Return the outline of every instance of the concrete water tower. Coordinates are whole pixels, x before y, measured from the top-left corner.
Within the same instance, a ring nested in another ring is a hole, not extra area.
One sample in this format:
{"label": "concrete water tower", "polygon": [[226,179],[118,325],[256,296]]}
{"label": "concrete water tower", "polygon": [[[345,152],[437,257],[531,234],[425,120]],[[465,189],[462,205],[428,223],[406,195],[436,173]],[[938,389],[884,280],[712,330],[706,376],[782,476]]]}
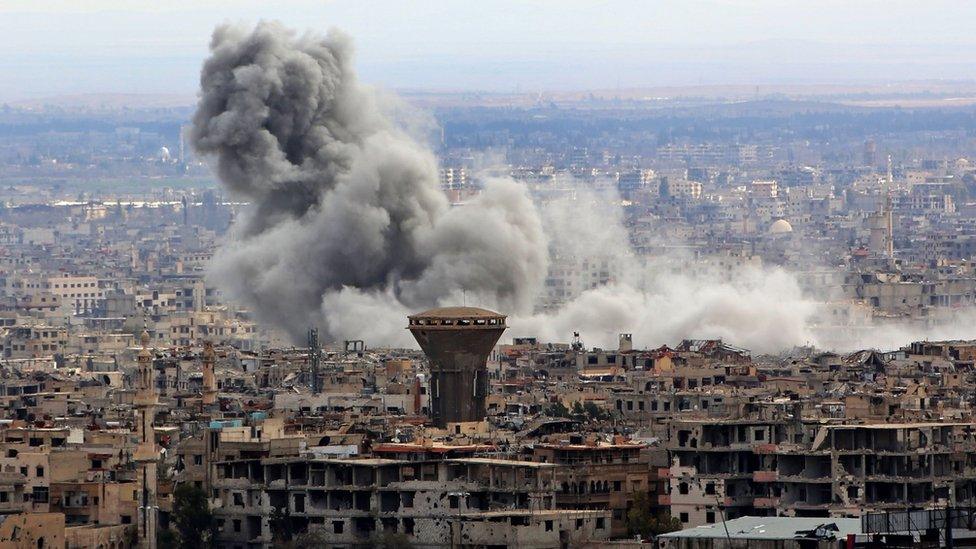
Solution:
{"label": "concrete water tower", "polygon": [[448,307],[434,309],[408,317],[409,329],[429,359],[431,374],[430,390],[431,414],[434,424],[443,428],[449,423],[480,421],[486,416],[485,400],[488,393],[487,358],[506,327],[504,315],[484,309],[469,307]]}

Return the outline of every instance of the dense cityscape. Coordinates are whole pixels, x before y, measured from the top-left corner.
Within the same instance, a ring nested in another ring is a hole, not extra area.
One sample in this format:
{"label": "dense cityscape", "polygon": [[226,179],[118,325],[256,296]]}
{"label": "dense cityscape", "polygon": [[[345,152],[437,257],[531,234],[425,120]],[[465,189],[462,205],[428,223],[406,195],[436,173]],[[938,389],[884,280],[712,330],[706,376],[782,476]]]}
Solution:
{"label": "dense cityscape", "polygon": [[6,102],[0,113],[0,547],[39,549],[457,547],[841,548],[966,546],[976,537],[976,84],[943,80],[843,85],[713,85],[532,92],[406,90],[391,99],[358,82],[346,36],[300,35],[267,21],[254,27],[218,27],[203,63],[198,96],[92,95]]}

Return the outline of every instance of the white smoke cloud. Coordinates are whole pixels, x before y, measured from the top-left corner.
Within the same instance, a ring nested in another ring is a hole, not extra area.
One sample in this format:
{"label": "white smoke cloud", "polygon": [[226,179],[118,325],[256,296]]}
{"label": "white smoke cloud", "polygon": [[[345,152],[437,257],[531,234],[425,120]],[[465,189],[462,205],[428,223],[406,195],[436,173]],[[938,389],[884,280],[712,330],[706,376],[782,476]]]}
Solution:
{"label": "white smoke cloud", "polygon": [[[201,99],[194,119],[193,142],[199,151],[214,158],[219,179],[232,194],[253,204],[237,221],[214,259],[210,275],[227,295],[251,307],[258,319],[287,330],[298,343],[309,326],[321,326],[332,339],[365,339],[372,346],[413,346],[405,326],[407,314],[432,306],[466,304],[496,309],[511,316],[509,336],[535,336],[544,341],[567,341],[575,330],[591,345],[614,347],[619,332],[634,333],[636,346],[653,347],[687,338],[717,338],[761,352],[776,352],[793,346],[824,341],[840,347],[889,347],[911,341],[919,331],[912,325],[888,327],[884,331],[856,328],[823,334],[824,307],[803,296],[796,279],[784,270],[745,266],[719,273],[686,268],[688,258],[668,256],[642,260],[634,255],[616,195],[579,188],[570,196],[541,204],[541,214],[522,185],[505,178],[486,181],[484,192],[465,206],[452,207],[439,187],[437,159],[420,141],[434,128],[430,120],[358,83],[352,68],[350,43],[341,33],[297,35],[274,23],[262,23],[253,29],[225,26],[216,29],[201,77]],[[608,265],[610,283],[584,291],[555,309],[540,301],[551,253],[555,259],[590,258]],[[939,328],[923,333],[964,335],[967,330]]]}
{"label": "white smoke cloud", "polygon": [[686,338],[717,338],[761,352],[776,352],[795,345],[816,342],[816,337],[808,322],[818,310],[817,304],[803,297],[793,277],[781,270],[750,269],[734,282],[718,283],[678,275],[664,279],[653,289],[641,289],[625,284],[612,284],[584,292],[578,297],[553,312],[511,319],[511,336],[538,336],[543,341],[566,341],[575,330],[588,345],[616,348],[618,333],[633,333],[635,346],[650,347],[671,344]]}
{"label": "white smoke cloud", "polygon": [[[777,353],[801,344],[842,351],[872,348],[891,351],[916,340],[972,339],[976,332],[971,328],[976,322],[976,310],[964,308],[922,321],[855,316],[845,321],[833,316],[828,302],[804,294],[796,276],[785,269],[746,263],[731,269],[702,268],[701,262],[678,250],[645,259],[634,255],[617,193],[608,185],[596,190],[579,186],[570,194],[541,207],[545,229],[558,253],[608,262],[613,282],[584,292],[560,307],[530,316],[514,315],[510,320],[510,336],[536,336],[542,341],[567,341],[577,331],[587,345],[616,349],[619,333],[632,333],[636,347],[651,348],[689,338],[720,338],[729,343],[763,353]],[[662,247],[681,250],[680,242],[657,242]],[[825,298],[840,299],[836,294]]]}
{"label": "white smoke cloud", "polygon": [[834,326],[826,323],[815,328],[818,345],[824,348],[840,351],[848,351],[864,349],[895,350],[915,341],[972,340],[976,335],[976,310],[969,308],[964,309],[948,311],[934,319],[918,320],[883,318],[872,321],[859,321],[846,326]]}
{"label": "white smoke cloud", "polygon": [[600,191],[578,187],[572,194],[548,203],[542,208],[545,228],[560,255],[607,262],[612,280],[609,284],[583,291],[579,296],[554,310],[529,316],[514,315],[510,322],[510,336],[537,336],[543,341],[566,341],[577,331],[587,345],[616,348],[618,333],[633,333],[636,346],[651,347],[674,343],[684,338],[722,338],[733,344],[764,352],[775,352],[795,345],[816,341],[809,322],[819,313],[819,306],[804,297],[795,278],[783,270],[744,266],[719,276],[713,272],[682,269],[691,259],[676,253],[644,260],[634,255],[623,220],[623,212],[615,192],[605,187]]}

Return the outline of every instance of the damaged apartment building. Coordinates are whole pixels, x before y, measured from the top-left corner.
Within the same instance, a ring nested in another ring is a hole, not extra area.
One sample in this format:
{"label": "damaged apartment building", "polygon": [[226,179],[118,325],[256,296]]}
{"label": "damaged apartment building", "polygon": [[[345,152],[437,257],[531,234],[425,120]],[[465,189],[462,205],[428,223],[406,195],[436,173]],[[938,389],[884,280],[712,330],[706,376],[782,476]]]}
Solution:
{"label": "damaged apartment building", "polygon": [[464,458],[414,461],[373,458],[346,460],[302,457],[232,460],[218,463],[214,487],[219,544],[236,549],[271,546],[280,515],[285,515],[286,527],[298,531],[321,529],[332,549],[369,545],[385,534],[402,534],[413,547],[501,547],[524,546],[555,547],[609,539],[610,533],[610,513],[604,510],[558,509],[556,503],[556,465],[546,463],[484,458]]}
{"label": "damaged apartment building", "polygon": [[868,423],[856,424],[800,419],[798,414],[783,414],[779,417],[734,419],[678,420],[671,424],[670,465],[663,473],[669,477],[669,494],[661,496],[661,503],[669,506],[671,514],[689,527],[745,516],[793,516],[804,517],[859,516],[865,513],[895,509],[972,504],[976,482],[976,440],[971,423]]}

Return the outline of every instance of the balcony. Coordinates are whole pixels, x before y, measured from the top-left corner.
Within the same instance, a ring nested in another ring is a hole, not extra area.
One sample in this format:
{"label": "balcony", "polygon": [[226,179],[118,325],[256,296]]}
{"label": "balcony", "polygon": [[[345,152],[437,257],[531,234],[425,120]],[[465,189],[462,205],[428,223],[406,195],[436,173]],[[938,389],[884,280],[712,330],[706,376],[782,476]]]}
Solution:
{"label": "balcony", "polygon": [[778,478],[780,482],[799,483],[831,483],[835,480],[831,477],[822,477],[803,475],[782,475]]}
{"label": "balcony", "polygon": [[756,497],[753,502],[753,506],[758,509],[761,508],[766,509],[770,509],[778,507],[780,502],[780,498],[770,497]]}
{"label": "balcony", "polygon": [[773,454],[778,452],[778,444],[767,443],[765,444],[757,444],[753,446],[753,452],[757,454]]}
{"label": "balcony", "polygon": [[582,502],[590,504],[600,504],[609,502],[611,494],[606,492],[589,492],[580,494],[556,492],[556,502],[560,505],[577,504]]}
{"label": "balcony", "polygon": [[778,471],[755,471],[753,474],[753,482],[774,482],[778,480],[779,476]]}

